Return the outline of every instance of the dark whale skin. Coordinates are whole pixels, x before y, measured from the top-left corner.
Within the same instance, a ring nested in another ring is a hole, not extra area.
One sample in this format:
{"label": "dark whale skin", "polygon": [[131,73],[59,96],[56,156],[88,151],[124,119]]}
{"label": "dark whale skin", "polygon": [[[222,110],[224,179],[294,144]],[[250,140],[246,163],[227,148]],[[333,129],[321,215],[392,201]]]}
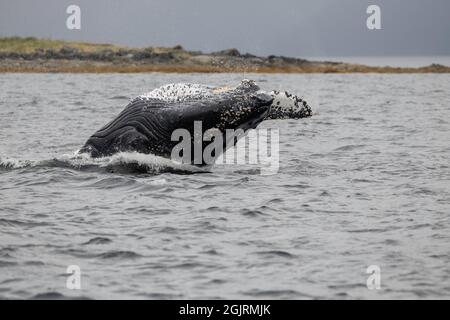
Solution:
{"label": "dark whale skin", "polygon": [[[129,103],[118,116],[91,136],[78,153],[87,153],[95,158],[109,156],[119,152],[136,152],[155,155],[170,158],[173,147],[180,142],[171,140],[172,132],[177,129],[187,129],[192,137],[194,133],[194,121],[202,121],[202,133],[211,128],[218,128],[224,136],[225,129],[254,129],[266,117],[270,110],[270,106],[273,100],[272,96],[262,93],[257,93],[258,87],[244,87],[230,93],[226,93],[205,99],[179,102],[167,102],[157,99],[147,99],[137,98]],[[224,152],[226,147],[224,143]]]}

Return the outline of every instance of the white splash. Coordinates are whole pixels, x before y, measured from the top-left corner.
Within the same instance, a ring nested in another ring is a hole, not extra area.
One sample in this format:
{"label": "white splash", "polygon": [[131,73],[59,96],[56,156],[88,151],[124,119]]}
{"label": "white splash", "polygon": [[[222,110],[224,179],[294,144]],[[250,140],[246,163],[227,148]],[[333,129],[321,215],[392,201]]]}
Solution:
{"label": "white splash", "polygon": [[36,161],[28,160],[24,160],[14,159],[6,157],[7,158],[1,158],[0,156],[0,168],[5,169],[18,169],[32,166],[35,162]]}
{"label": "white splash", "polygon": [[203,172],[207,172],[208,168],[202,168],[187,164],[176,163],[169,159],[149,154],[145,154],[134,152],[121,152],[108,157],[94,158],[87,154],[75,152],[74,154],[64,154],[55,158],[47,160],[23,160],[8,158],[0,158],[0,169],[9,170],[37,167],[55,167],[70,168],[78,170],[82,170],[99,168],[106,169],[131,169],[139,167],[139,172],[158,173],[167,171],[186,172],[192,173]]}
{"label": "white splash", "polygon": [[163,101],[172,102],[180,102],[188,100],[197,99],[201,99],[213,96],[215,94],[213,90],[214,88],[209,86],[200,84],[182,83],[171,83],[155,89],[145,94],[138,96],[138,98],[145,99],[158,99]]}
{"label": "white splash", "polygon": [[205,172],[205,170],[201,168],[188,164],[183,164],[177,163],[171,160],[172,159],[165,158],[151,154],[146,154],[135,152],[120,152],[109,157],[99,158],[105,161],[101,166],[103,167],[107,167],[119,165],[128,165],[133,164],[148,169],[148,171],[155,172],[163,171],[166,169],[173,169],[178,171],[199,172]]}

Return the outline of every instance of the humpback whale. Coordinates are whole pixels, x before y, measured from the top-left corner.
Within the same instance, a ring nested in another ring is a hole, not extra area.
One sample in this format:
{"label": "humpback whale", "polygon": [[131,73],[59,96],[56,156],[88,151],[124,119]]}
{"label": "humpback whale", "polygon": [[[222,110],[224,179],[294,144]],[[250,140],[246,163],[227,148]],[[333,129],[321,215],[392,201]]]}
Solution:
{"label": "humpback whale", "polygon": [[[119,152],[137,152],[171,158],[172,152],[178,141],[173,141],[172,135],[175,130],[180,129],[187,131],[192,137],[198,134],[196,123],[201,123],[201,135],[210,129],[217,129],[224,135],[227,129],[241,129],[245,131],[256,128],[268,115],[274,98],[270,95],[259,91],[259,87],[253,81],[243,81],[240,85],[232,90],[218,90],[200,93],[200,88],[190,87],[196,94],[167,95],[163,99],[155,93],[151,95],[139,96],[131,101],[118,116],[92,135],[78,152],[89,154],[93,157],[100,157],[109,156]],[[190,157],[190,163],[195,164],[204,164],[201,159],[199,163],[194,152]],[[225,151],[231,144],[224,138],[221,153]],[[207,147],[207,142],[202,141],[202,148]],[[238,137],[234,139],[232,145],[236,144]],[[218,151],[215,157],[220,156]]]}

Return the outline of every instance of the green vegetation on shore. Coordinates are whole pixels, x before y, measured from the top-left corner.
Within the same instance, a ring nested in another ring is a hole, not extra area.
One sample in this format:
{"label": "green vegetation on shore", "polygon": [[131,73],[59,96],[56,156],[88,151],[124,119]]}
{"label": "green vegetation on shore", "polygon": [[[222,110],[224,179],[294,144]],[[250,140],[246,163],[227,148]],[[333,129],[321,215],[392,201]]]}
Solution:
{"label": "green vegetation on shore", "polygon": [[0,52],[15,52],[20,54],[27,53],[32,53],[38,50],[60,50],[64,47],[69,46],[85,52],[94,52],[94,51],[107,49],[114,50],[118,50],[123,47],[110,44],[96,44],[84,42],[69,42],[61,40],[38,39],[33,37],[6,37],[4,38],[0,38]]}
{"label": "green vegetation on shore", "polygon": [[248,53],[242,54],[236,49],[229,49],[211,53],[203,53],[199,51],[188,51],[179,46],[171,48],[156,47],[138,48],[132,48],[117,45],[44,39],[39,39],[31,37],[9,37],[0,39],[0,72],[70,72],[77,73],[90,72],[95,73],[118,72],[248,72],[271,73],[450,73],[450,67],[434,64],[430,66],[417,68],[371,67],[362,65],[343,63],[310,61],[302,59],[278,56],[259,57]]}

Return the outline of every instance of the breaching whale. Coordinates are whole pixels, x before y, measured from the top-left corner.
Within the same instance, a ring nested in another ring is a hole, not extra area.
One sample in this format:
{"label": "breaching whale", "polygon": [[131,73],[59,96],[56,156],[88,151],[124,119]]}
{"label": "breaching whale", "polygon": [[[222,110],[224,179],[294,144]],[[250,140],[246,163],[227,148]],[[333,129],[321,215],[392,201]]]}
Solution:
{"label": "breaching whale", "polygon": [[[178,129],[185,130],[195,141],[195,136],[204,135],[209,129],[218,129],[222,136],[220,140],[224,143],[218,152],[214,152],[214,158],[218,156],[236,143],[241,136],[235,136],[230,146],[229,138],[225,134],[226,130],[241,130],[245,131],[256,128],[258,124],[267,119],[301,118],[311,116],[311,109],[305,101],[286,92],[274,91],[268,93],[262,92],[258,86],[252,80],[244,80],[236,87],[213,87],[204,85],[184,83],[166,85],[133,99],[115,119],[93,134],[79,151],[79,153],[87,153],[94,157],[100,157],[109,156],[119,152],[137,152],[171,158],[178,140],[173,139],[173,133]],[[198,156],[203,156],[203,151],[208,145],[208,141],[201,141],[202,150],[198,153],[193,152],[188,158],[192,164],[204,164],[203,159],[199,161]],[[195,150],[197,146],[192,145],[191,150]],[[202,124],[198,133],[198,123]]]}
{"label": "breaching whale", "polygon": [[[109,156],[119,152],[137,152],[171,158],[172,152],[178,141],[173,139],[172,135],[175,130],[184,130],[194,137],[198,134],[198,123],[202,124],[200,135],[211,129],[216,129],[223,134],[223,146],[219,153],[224,152],[230,145],[225,136],[225,131],[229,129],[246,131],[254,128],[267,117],[273,100],[272,96],[258,91],[259,87],[249,81],[244,81],[237,88],[208,96],[190,98],[179,101],[170,101],[152,97],[144,97],[140,96],[131,101],[117,117],[92,135],[78,152],[87,153],[94,157],[100,157]],[[204,164],[196,159],[196,155],[193,151],[190,159],[192,164]],[[202,141],[202,150],[208,145],[208,141]],[[233,137],[233,146],[237,141]],[[220,156],[218,151],[215,157]],[[191,150],[195,149],[194,145]]]}

